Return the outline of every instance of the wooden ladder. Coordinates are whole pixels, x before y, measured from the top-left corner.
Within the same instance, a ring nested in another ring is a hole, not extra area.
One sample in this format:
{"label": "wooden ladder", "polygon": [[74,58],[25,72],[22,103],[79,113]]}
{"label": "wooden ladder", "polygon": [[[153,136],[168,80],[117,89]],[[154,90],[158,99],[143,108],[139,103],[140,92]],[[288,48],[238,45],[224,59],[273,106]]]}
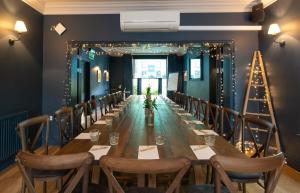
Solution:
{"label": "wooden ladder", "polygon": [[[245,95],[243,108],[242,113],[244,115],[248,115],[257,116],[258,118],[262,118],[271,121],[275,127],[275,131],[273,135],[273,141],[275,140],[276,151],[280,153],[281,149],[278,131],[276,124],[272,102],[271,98],[270,91],[267,80],[267,76],[265,70],[264,64],[263,63],[262,56],[260,51],[255,51],[254,54],[252,61],[248,83],[246,93]],[[249,108],[248,107],[249,101],[258,103],[262,103],[266,104],[268,108],[268,112],[248,112]],[[262,99],[260,95],[261,94],[257,94],[257,91],[255,96],[251,96],[254,90],[254,94],[256,88],[264,88],[263,92],[265,93],[264,97]],[[265,130],[257,128],[252,129],[258,132],[266,132]],[[254,78],[259,76],[261,77],[261,81],[257,81],[258,79],[254,80]]]}

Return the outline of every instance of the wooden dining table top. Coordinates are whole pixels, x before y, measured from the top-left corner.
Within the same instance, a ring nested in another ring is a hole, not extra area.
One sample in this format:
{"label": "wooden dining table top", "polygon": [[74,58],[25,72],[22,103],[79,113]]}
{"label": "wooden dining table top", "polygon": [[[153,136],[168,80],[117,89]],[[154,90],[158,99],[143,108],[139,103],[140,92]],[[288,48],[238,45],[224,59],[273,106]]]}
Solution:
{"label": "wooden dining table top", "polygon": [[[138,159],[138,151],[140,145],[156,145],[155,137],[158,135],[164,136],[165,140],[163,145],[158,145],[157,147],[160,159],[171,159],[181,157],[186,157],[195,162],[206,163],[210,160],[198,160],[191,148],[190,145],[204,145],[205,143],[204,136],[200,136],[195,134],[190,124],[186,124],[172,109],[171,105],[167,103],[160,97],[157,98],[158,108],[154,112],[154,126],[150,127],[147,124],[145,120],[145,111],[143,107],[144,96],[131,96],[131,98],[126,109],[120,116],[118,119],[114,119],[112,126],[94,124],[84,131],[82,132],[88,132],[93,129],[98,129],[101,133],[98,142],[92,142],[88,139],[74,139],[60,149],[57,153],[57,155],[76,153],[84,152],[88,152],[93,145],[109,145],[109,133],[115,131],[119,133],[119,144],[111,147],[107,155],[119,157]],[[222,136],[217,136],[214,145],[210,147],[218,155],[240,157],[244,157],[246,156],[228,142]],[[205,125],[196,125],[196,129],[207,129]]]}

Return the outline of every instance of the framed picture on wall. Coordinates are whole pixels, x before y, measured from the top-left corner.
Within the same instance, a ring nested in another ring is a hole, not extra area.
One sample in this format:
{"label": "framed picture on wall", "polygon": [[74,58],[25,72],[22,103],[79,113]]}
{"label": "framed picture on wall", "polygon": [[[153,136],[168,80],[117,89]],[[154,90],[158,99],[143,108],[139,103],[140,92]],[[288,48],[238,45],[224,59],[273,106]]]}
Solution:
{"label": "framed picture on wall", "polygon": [[101,72],[100,68],[98,71],[97,69],[97,82],[100,83],[102,78]]}
{"label": "framed picture on wall", "polygon": [[201,57],[197,58],[192,58],[190,59],[189,72],[189,76],[190,80],[203,80],[203,68],[202,61]]}

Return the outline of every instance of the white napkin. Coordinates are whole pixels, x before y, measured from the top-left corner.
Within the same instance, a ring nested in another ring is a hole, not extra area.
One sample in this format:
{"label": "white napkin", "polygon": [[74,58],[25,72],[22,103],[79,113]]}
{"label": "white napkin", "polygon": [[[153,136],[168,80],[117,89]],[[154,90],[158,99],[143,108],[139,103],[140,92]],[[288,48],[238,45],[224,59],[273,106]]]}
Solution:
{"label": "white napkin", "polygon": [[193,122],[192,120],[192,123],[204,125],[204,123],[203,122],[198,120],[194,120]]}
{"label": "white napkin", "polygon": [[205,145],[192,145],[190,146],[192,150],[196,156],[198,160],[206,160],[210,159],[214,154],[215,156],[215,153],[209,146]]}
{"label": "white napkin", "polygon": [[183,116],[181,115],[188,116],[193,116],[189,113],[176,113],[180,116]]}
{"label": "white napkin", "polygon": [[76,139],[90,139],[90,137],[89,133],[83,133],[79,134],[79,135],[74,138]]}
{"label": "white napkin", "polygon": [[99,120],[97,121],[93,124],[100,125],[106,125],[106,122],[103,120]]}
{"label": "white napkin", "polygon": [[95,160],[99,160],[102,156],[107,155],[108,151],[109,151],[111,146],[99,145],[96,145],[92,146],[90,150],[88,151],[93,154],[95,158]]}
{"label": "white napkin", "polygon": [[156,145],[152,145],[148,146],[139,146],[138,160],[139,159],[159,159],[159,157],[158,150]]}
{"label": "white napkin", "polygon": [[193,130],[196,135],[214,135],[218,136],[218,135],[215,131],[211,130],[197,130],[195,129]]}

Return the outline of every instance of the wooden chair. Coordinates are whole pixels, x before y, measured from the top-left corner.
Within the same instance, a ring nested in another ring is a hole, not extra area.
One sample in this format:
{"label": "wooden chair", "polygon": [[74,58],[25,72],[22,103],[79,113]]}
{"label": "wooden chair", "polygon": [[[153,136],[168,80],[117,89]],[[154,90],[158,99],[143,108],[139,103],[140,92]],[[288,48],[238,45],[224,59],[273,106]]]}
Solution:
{"label": "wooden chair", "polygon": [[67,182],[65,187],[62,187],[60,192],[65,193],[72,193],[80,182],[81,179],[83,179],[82,186],[82,193],[88,193],[88,189],[89,171],[91,165],[94,159],[93,155],[89,153],[84,153],[64,155],[46,155],[40,156],[32,154],[25,152],[19,152],[16,157],[17,164],[19,168],[21,173],[27,189],[29,193],[37,193],[34,184],[34,179],[36,177],[32,174],[37,172],[36,171],[48,173],[60,171],[66,171],[74,170],[74,174],[72,174],[72,178]]}
{"label": "wooden chair", "polygon": [[[87,112],[86,112],[87,110],[86,103],[82,103],[75,105],[73,112],[74,112],[74,116],[76,129],[76,135],[80,133],[88,127],[87,122],[88,124],[87,117]],[[84,118],[84,125],[82,125],[82,115]]]}
{"label": "wooden chair", "polygon": [[[241,140],[242,146],[242,150],[245,154],[245,132],[247,132],[250,139],[246,139],[249,141],[254,143],[255,153],[250,158],[265,157],[269,155],[270,155],[269,152],[270,142],[272,135],[273,134],[275,130],[275,126],[270,122],[263,119],[259,119],[256,117],[247,115],[242,118],[242,127],[241,131],[242,141]],[[228,174],[232,181],[234,181],[242,184],[242,189],[244,193],[246,193],[246,188],[245,184],[258,181],[258,179],[262,178],[263,175],[261,173],[257,173],[247,174],[243,173],[229,172]],[[261,140],[259,143],[255,138],[255,136],[253,132],[253,128],[257,129],[264,129],[265,131],[265,136],[261,138]],[[264,185],[259,184],[262,186]]]}
{"label": "wooden chair", "polygon": [[[160,192],[156,186],[156,175],[169,173],[177,173],[174,179],[168,188],[166,193],[180,192],[179,191],[181,180],[189,168],[191,164],[189,160],[185,158],[181,158],[169,160],[162,159],[154,160],[139,160],[135,159],[119,158],[109,156],[105,156],[100,159],[100,165],[106,175],[108,179],[110,189],[110,193],[114,191],[117,193],[125,193],[113,174],[113,172],[117,172],[133,174],[137,174],[138,180],[137,187],[130,187],[129,191],[125,191],[133,193],[136,192],[149,193]],[[146,173],[148,176],[148,187],[145,187],[145,177]]]}
{"label": "wooden chair", "polygon": [[[252,158],[259,157],[264,157],[269,155],[269,149],[272,135],[274,134],[275,130],[275,125],[270,122],[264,119],[260,119],[256,117],[247,115],[242,117],[242,147],[243,152],[245,152],[245,146],[244,148],[245,140],[245,135],[247,131],[248,135],[251,138],[246,140],[253,142],[255,150],[256,150],[255,154],[251,156]],[[264,135],[258,136],[259,140],[258,142],[257,140],[254,133],[257,129],[264,132],[258,132],[261,133],[265,133]]]}
{"label": "wooden chair", "polygon": [[220,110],[220,135],[222,135],[226,140],[231,142],[234,146],[236,144],[236,140],[237,138],[236,133],[237,135],[240,128],[242,120],[241,119],[240,113],[229,108],[223,107]]}
{"label": "wooden chair", "polygon": [[[100,111],[101,116],[102,118],[105,113],[104,104],[104,97],[101,97],[98,99]],[[103,111],[104,109],[104,112]]]}
{"label": "wooden chair", "polygon": [[86,105],[87,111],[87,117],[89,125],[88,127],[95,123],[96,122],[98,117],[97,110],[97,104],[95,99],[93,99],[88,101],[87,101]]}
{"label": "wooden chair", "polygon": [[[228,172],[245,173],[265,173],[266,178],[265,189],[264,193],[273,193],[281,173],[284,163],[284,157],[282,153],[281,153],[274,156],[254,159],[248,158],[225,157],[225,156],[216,155],[211,158],[211,163],[213,167],[215,172],[214,177],[214,185],[203,185],[195,186],[191,187],[189,193],[238,193],[237,189],[230,178],[227,174]],[[222,182],[226,186],[224,187],[222,186]]]}
{"label": "wooden chair", "polygon": [[[43,116],[39,116],[28,119],[20,123],[16,126],[16,131],[20,138],[22,146],[22,151],[27,151],[33,153],[38,148],[37,145],[39,145],[41,141],[41,138],[43,130],[45,127],[44,145],[43,143],[44,148],[43,152],[44,154],[48,154],[48,147],[49,127],[49,119],[48,115],[41,115]],[[29,139],[29,135],[33,135],[33,140]]]}
{"label": "wooden chair", "polygon": [[190,102],[192,97],[190,96],[185,95],[184,102],[184,109],[188,112],[190,108]]}
{"label": "wooden chair", "polygon": [[198,119],[203,122],[203,123],[208,124],[208,120],[209,108],[208,109],[209,102],[205,100],[201,99],[199,101],[199,117]]}
{"label": "wooden chair", "polygon": [[219,134],[220,134],[219,121],[219,117],[220,107],[217,105],[212,103],[208,103],[208,119],[207,124],[209,127],[211,129],[215,131]]}
{"label": "wooden chair", "polygon": [[192,96],[190,100],[190,104],[189,107],[190,105],[189,113],[191,113],[195,118],[199,119],[199,100],[197,98],[193,97]]}
{"label": "wooden chair", "polygon": [[66,106],[61,108],[55,112],[55,120],[56,120],[59,131],[59,136],[60,144],[61,148],[65,143],[65,142],[69,142],[74,136],[74,130],[73,123],[74,125],[74,120],[73,116],[74,116],[72,107],[66,107]]}
{"label": "wooden chair", "polygon": [[[22,146],[22,151],[25,152],[35,153],[35,151],[38,147],[36,146],[39,145],[42,140],[41,138],[42,134],[43,128],[45,128],[45,132],[43,148],[42,154],[48,154],[48,148],[49,126],[49,119],[47,115],[42,115],[44,116],[33,117],[35,118],[28,119],[18,124],[16,128],[17,132],[20,137]],[[46,193],[46,188],[47,184],[45,179],[52,178],[52,179],[56,179],[60,187],[61,184],[62,176],[65,175],[65,171],[61,172],[41,173],[38,171],[34,171],[36,172],[32,172],[32,176],[36,179],[43,181],[43,192]],[[32,141],[30,139],[28,135],[33,132],[29,132],[34,130],[37,125],[39,129],[36,129],[35,134]],[[21,192],[24,193],[25,191],[24,181],[22,181],[22,187]]]}

